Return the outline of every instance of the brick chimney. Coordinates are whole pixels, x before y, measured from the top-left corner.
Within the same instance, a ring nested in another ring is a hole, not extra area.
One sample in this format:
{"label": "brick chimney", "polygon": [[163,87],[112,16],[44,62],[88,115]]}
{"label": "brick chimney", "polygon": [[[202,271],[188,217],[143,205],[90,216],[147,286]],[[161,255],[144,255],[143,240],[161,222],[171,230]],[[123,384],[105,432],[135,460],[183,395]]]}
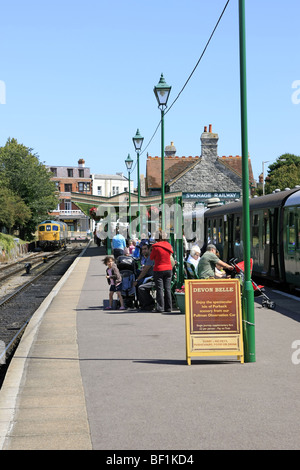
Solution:
{"label": "brick chimney", "polygon": [[174,146],[174,142],[171,142],[171,144],[165,147],[165,156],[175,157],[176,153],[176,147]]}
{"label": "brick chimney", "polygon": [[212,126],[210,123],[209,128],[209,132],[207,132],[207,126],[204,127],[204,131],[201,136],[201,156],[203,160],[212,161],[213,161],[217,160],[218,154],[218,142],[219,138],[218,134],[212,132]]}

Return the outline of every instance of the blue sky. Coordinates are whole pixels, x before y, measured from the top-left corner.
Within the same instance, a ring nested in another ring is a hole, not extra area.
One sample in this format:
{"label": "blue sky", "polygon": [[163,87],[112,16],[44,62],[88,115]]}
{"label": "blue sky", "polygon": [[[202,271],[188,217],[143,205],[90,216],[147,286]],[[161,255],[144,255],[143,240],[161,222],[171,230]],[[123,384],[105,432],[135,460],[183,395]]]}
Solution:
{"label": "blue sky", "polygon": [[[75,166],[81,156],[93,173],[113,174],[122,170],[126,175],[125,160],[129,152],[136,159],[132,139],[138,127],[145,139],[143,149],[147,145],[160,119],[160,114],[153,91],[162,73],[172,88],[169,104],[175,99],[195,65],[225,5],[227,0],[109,0],[9,0],[1,3],[0,60],[0,146],[4,145],[8,137],[13,137],[37,153],[41,161],[51,165]],[[299,0],[246,0],[248,127],[249,151],[256,180],[261,171],[263,161],[273,162],[280,155],[287,152],[300,155],[300,79],[299,28],[300,6]],[[231,0],[214,36],[203,58],[184,91],[165,118],[165,146],[174,141],[178,156],[201,155],[200,137],[204,127],[212,124],[214,132],[219,134],[218,155],[241,155],[240,118],[238,16],[238,0]],[[147,152],[152,156],[160,155],[160,129],[141,157],[140,171],[145,174]]]}

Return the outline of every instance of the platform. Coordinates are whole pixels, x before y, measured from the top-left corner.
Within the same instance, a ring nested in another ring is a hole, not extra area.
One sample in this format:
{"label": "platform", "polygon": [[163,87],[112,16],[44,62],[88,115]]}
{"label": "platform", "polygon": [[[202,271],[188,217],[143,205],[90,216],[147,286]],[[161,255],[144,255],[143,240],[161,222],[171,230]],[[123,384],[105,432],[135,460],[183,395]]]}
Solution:
{"label": "platform", "polygon": [[108,298],[108,286],[105,276],[104,255],[103,250],[92,243],[74,264],[33,316],[15,354],[0,392],[0,449],[7,450],[69,449],[80,450],[141,450],[286,449],[300,449],[300,362],[296,360],[300,355],[292,346],[300,339],[300,301],[269,290],[268,295],[278,304],[275,311],[262,308],[260,299],[255,302],[256,362],[242,364],[236,360],[225,358],[209,358],[193,360],[191,366],[187,366],[185,346],[185,316],[176,311],[171,314],[151,313],[140,313],[135,310],[119,311],[103,311],[103,301]]}

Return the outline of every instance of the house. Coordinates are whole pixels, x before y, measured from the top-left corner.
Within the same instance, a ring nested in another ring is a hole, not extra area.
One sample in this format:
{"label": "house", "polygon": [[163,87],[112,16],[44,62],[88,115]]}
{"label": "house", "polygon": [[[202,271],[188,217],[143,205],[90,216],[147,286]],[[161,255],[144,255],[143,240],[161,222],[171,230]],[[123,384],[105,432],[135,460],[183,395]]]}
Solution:
{"label": "house", "polygon": [[[182,191],[183,198],[183,202],[191,202],[192,206],[196,203],[201,203],[205,204],[207,200],[212,198],[217,197],[223,202],[229,202],[238,199],[242,196],[242,156],[218,157],[218,142],[219,138],[218,134],[212,132],[212,125],[209,125],[209,132],[205,126],[204,131],[201,136],[201,156],[196,156],[180,157],[176,156],[176,149],[173,142],[165,150],[165,192],[175,192]],[[148,156],[146,166],[146,190],[148,195],[156,195],[160,193],[161,189],[161,158]],[[248,162],[249,168],[249,192],[256,184],[253,177],[251,161],[249,158]]]}
{"label": "house", "polygon": [[89,219],[71,200],[71,192],[77,192],[83,194],[92,194],[92,180],[90,174],[90,168],[85,167],[85,162],[82,158],[78,160],[78,166],[55,166],[47,165],[47,167],[52,174],[52,179],[55,183],[59,194],[59,203],[57,208],[49,214],[50,217],[54,217],[59,220],[65,222],[68,226],[68,230],[72,232],[87,231],[89,228]]}
{"label": "house", "polygon": [[[124,192],[128,192],[129,188],[129,180],[121,172],[114,175],[94,174],[91,175],[92,179],[92,195],[98,196],[111,197]],[[131,179],[130,184],[131,192],[133,192],[133,182]]]}

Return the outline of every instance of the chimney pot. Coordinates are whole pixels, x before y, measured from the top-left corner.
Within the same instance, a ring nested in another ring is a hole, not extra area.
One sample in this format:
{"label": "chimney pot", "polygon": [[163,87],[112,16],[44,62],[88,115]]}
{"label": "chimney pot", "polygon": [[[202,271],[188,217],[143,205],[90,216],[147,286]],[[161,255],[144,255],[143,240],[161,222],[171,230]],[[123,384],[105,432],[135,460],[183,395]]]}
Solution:
{"label": "chimney pot", "polygon": [[204,132],[207,132],[207,126],[204,126]]}
{"label": "chimney pot", "polygon": [[212,131],[212,124],[210,124],[209,127],[209,133],[213,132]]}

